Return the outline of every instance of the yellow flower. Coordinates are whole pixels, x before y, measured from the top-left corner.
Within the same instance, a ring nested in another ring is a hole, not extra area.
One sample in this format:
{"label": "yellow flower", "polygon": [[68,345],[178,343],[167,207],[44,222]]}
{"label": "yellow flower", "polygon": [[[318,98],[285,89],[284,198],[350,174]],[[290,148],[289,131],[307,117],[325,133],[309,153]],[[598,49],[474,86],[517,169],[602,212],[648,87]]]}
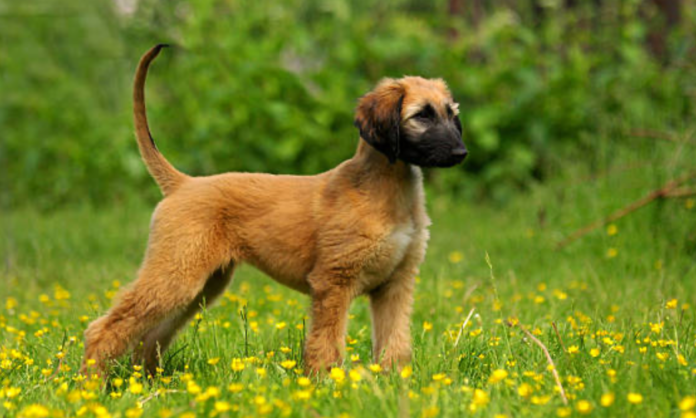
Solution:
{"label": "yellow flower", "polygon": [[580,414],[584,415],[589,414],[592,412],[593,408],[592,404],[589,401],[585,400],[581,400],[576,403],[576,409]]}
{"label": "yellow flower", "polygon": [[299,386],[304,387],[308,386],[311,384],[311,380],[309,378],[305,377],[302,377],[298,378],[297,382]]}
{"label": "yellow flower", "polygon": [[609,392],[602,395],[600,401],[601,406],[605,407],[609,407],[610,406],[614,403],[615,399],[615,397],[614,393]]}
{"label": "yellow flower", "polygon": [[559,418],[564,418],[569,417],[572,413],[572,409],[569,407],[561,407],[557,409],[557,413],[556,413]]}
{"label": "yellow flower", "polygon": [[473,396],[472,403],[477,406],[484,406],[489,402],[490,398],[488,394],[484,391],[480,389],[475,389],[474,392]]}
{"label": "yellow flower", "polygon": [[354,382],[359,382],[362,378],[362,377],[358,370],[354,369],[352,369],[351,371],[350,369],[349,375],[350,379]]}
{"label": "yellow flower", "polygon": [[233,393],[237,393],[241,392],[244,388],[244,387],[242,384],[238,383],[233,383],[228,386],[228,390]]}
{"label": "yellow flower", "polygon": [[401,370],[400,375],[403,379],[407,379],[411,376],[413,371],[412,366],[408,365]]}
{"label": "yellow flower", "polygon": [[573,345],[568,348],[568,353],[572,355],[576,354],[579,352],[579,348],[577,345]]}
{"label": "yellow flower", "polygon": [[23,409],[19,415],[23,417],[30,418],[43,418],[49,416],[49,410],[45,406],[37,404],[32,404]]}
{"label": "yellow flower", "polygon": [[245,365],[243,361],[242,360],[238,358],[234,358],[232,361],[231,366],[232,370],[235,371],[241,371],[245,369]]}
{"label": "yellow flower", "polygon": [[214,366],[215,365],[219,362],[220,358],[210,358],[212,359],[208,359],[207,363]]}
{"label": "yellow flower", "polygon": [[214,408],[216,412],[221,413],[229,411],[231,408],[231,404],[230,406],[229,402],[223,401],[216,401],[214,405]]}
{"label": "yellow flower", "polygon": [[616,225],[614,224],[609,224],[606,229],[607,234],[610,236],[616,235],[618,231],[618,229]]}
{"label": "yellow flower", "polygon": [[678,300],[676,299],[672,299],[668,301],[667,301],[665,306],[667,310],[668,309],[676,309],[678,305]]}
{"label": "yellow flower", "polygon": [[264,368],[257,368],[256,371],[257,375],[261,377],[265,377],[267,374],[267,370]]}
{"label": "yellow flower", "polygon": [[680,401],[678,405],[680,410],[683,411],[687,411],[693,409],[696,405],[696,396],[686,396]]}
{"label": "yellow flower", "polygon": [[686,209],[693,209],[696,204],[696,199],[690,198],[685,201],[685,205]]}
{"label": "yellow flower", "polygon": [[461,252],[457,251],[454,251],[450,253],[448,257],[450,262],[454,264],[457,264],[461,262],[463,258],[463,256]]}
{"label": "yellow flower", "polygon": [[284,368],[288,370],[289,370],[295,367],[296,365],[296,361],[292,360],[286,360],[280,363],[280,365]]}
{"label": "yellow flower", "polygon": [[501,381],[502,381],[508,377],[508,373],[506,370],[502,369],[498,369],[494,371],[493,372],[489,378],[488,382],[491,384],[495,384]]}
{"label": "yellow flower", "polygon": [[138,418],[143,414],[143,410],[140,408],[131,408],[127,410],[126,411],[125,416],[128,418]]}
{"label": "yellow flower", "polygon": [[533,390],[532,386],[527,383],[523,383],[519,385],[517,390],[519,395],[520,396],[524,398],[528,397],[532,394]]}
{"label": "yellow flower", "polygon": [[137,381],[131,380],[129,388],[129,391],[133,394],[138,394],[142,393],[143,389],[143,385]]}
{"label": "yellow flower", "polygon": [[643,397],[641,394],[635,393],[629,393],[627,396],[627,400],[632,404],[638,404],[642,403],[643,399]]}
{"label": "yellow flower", "polygon": [[609,258],[613,258],[617,256],[618,255],[618,251],[617,249],[612,247],[607,250],[606,257]]}
{"label": "yellow flower", "polygon": [[343,369],[335,367],[331,369],[330,374],[330,378],[335,381],[335,382],[340,384],[341,383],[345,380],[345,372]]}
{"label": "yellow flower", "polygon": [[590,350],[590,355],[594,358],[598,357],[600,354],[600,350],[598,348],[594,348]]}
{"label": "yellow flower", "polygon": [[382,371],[382,367],[378,364],[372,364],[368,366],[370,370],[374,373],[378,373]]}
{"label": "yellow flower", "polygon": [[433,327],[432,323],[428,322],[429,321],[424,321],[423,324],[423,330],[426,332],[430,331],[434,328]]}
{"label": "yellow flower", "polygon": [[276,324],[276,329],[280,330],[284,329],[287,325],[286,322],[280,322]]}

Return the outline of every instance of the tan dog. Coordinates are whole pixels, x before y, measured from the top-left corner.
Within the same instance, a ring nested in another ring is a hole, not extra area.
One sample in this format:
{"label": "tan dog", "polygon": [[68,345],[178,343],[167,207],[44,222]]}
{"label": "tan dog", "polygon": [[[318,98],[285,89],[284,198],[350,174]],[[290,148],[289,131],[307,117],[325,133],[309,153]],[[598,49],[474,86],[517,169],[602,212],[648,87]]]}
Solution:
{"label": "tan dog", "polygon": [[329,171],[315,176],[281,176],[266,174],[232,173],[194,178],[175,170],[157,150],[148,128],[145,111],[144,88],[147,69],[163,45],[156,46],[141,58],[134,81],[134,117],[139,148],[148,169],[165,195],[153,214],[148,247],[137,278],[106,315],[92,322],[85,333],[86,349],[83,371],[102,373],[107,362],[139,344],[133,358],[153,370],[177,331],[193,316],[203,302],[210,303],[226,289],[236,265],[246,261],[281,283],[311,296],[311,326],[304,355],[307,370],[314,373],[342,361],[349,305],[356,296],[368,295],[372,306],[374,357],[386,367],[411,359],[410,326],[415,275],[424,256],[430,222],[425,211],[421,171],[417,166],[450,166],[462,161],[466,155],[455,105],[444,81],[410,77],[384,80],[360,100],[355,121],[362,135],[355,156]]}

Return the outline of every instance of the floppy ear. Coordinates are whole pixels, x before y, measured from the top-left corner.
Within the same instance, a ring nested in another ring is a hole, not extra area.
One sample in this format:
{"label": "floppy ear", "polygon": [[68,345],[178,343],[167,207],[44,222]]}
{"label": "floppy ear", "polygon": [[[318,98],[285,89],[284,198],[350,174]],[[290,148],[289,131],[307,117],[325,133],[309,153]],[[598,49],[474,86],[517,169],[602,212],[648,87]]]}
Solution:
{"label": "floppy ear", "polygon": [[360,99],[356,110],[355,125],[359,129],[361,137],[376,149],[386,155],[391,163],[395,163],[400,151],[400,133],[401,113],[405,92],[403,86],[393,79],[383,79],[373,91],[365,95]]}

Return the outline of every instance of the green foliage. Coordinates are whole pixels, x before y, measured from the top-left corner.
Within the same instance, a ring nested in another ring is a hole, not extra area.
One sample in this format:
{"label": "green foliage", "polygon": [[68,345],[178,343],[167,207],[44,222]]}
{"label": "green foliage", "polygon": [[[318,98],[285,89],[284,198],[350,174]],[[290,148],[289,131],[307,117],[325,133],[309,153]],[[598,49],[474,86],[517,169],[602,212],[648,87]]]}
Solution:
{"label": "green foliage", "polygon": [[99,204],[117,201],[133,193],[155,198],[157,192],[140,161],[132,135],[130,81],[138,57],[158,41],[175,44],[153,65],[148,88],[151,126],[159,147],[174,165],[191,174],[201,175],[233,170],[309,174],[328,169],[352,155],[358,139],[352,120],[355,101],[382,77],[409,74],[445,78],[459,102],[470,158],[462,168],[428,173],[432,184],[442,190],[505,200],[513,190],[545,177],[579,154],[592,163],[599,134],[625,144],[627,128],[682,129],[693,110],[691,83],[694,16],[687,9],[669,44],[669,65],[662,65],[645,50],[647,28],[636,0],[603,6],[601,14],[588,5],[569,11],[547,1],[544,18],[537,22],[526,9],[492,8],[477,25],[448,13],[446,2],[310,1],[235,0],[141,1],[133,16],[118,11],[106,0],[68,0],[59,5],[30,1],[3,4],[7,18],[0,24],[0,88],[1,164],[0,206],[31,204],[47,207],[84,200]]}

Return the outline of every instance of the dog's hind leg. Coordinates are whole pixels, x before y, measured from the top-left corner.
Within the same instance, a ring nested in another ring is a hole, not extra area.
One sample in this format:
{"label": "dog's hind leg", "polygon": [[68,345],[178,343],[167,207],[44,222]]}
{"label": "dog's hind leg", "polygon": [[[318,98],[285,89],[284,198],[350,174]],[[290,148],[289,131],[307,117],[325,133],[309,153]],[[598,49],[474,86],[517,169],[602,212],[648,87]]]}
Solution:
{"label": "dog's hind leg", "polygon": [[161,357],[172,342],[178,331],[204,306],[210,306],[225,290],[231,281],[234,267],[230,266],[216,270],[208,279],[203,289],[181,314],[169,316],[153,328],[145,333],[141,340],[140,346],[136,347],[133,353],[133,364],[143,363],[150,374],[155,375],[157,366],[161,363]]}
{"label": "dog's hind leg", "polygon": [[91,323],[85,333],[85,357],[82,368],[83,373],[95,372],[99,374],[103,373],[106,361],[121,356],[146,332],[170,317],[180,315],[185,312],[203,290],[209,277],[217,270],[225,266],[229,261],[229,255],[223,245],[216,241],[216,237],[203,233],[195,234],[195,231],[189,231],[183,236],[160,236],[153,232],[145,261],[139,272],[137,280],[124,292],[107,314]]}

